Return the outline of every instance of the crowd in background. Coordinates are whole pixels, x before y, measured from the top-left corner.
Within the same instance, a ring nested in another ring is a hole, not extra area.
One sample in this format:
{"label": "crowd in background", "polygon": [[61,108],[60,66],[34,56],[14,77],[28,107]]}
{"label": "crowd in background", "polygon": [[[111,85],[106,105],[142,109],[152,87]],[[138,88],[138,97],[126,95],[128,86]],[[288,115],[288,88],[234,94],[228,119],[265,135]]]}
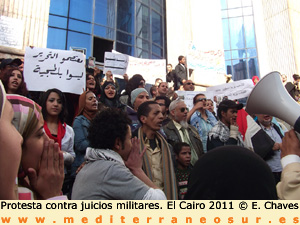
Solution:
{"label": "crowd in background", "polygon": [[[176,94],[176,90],[195,91],[195,84],[189,77],[185,62],[185,57],[179,56],[175,70],[168,63],[165,81],[158,78],[148,91],[145,87],[147,80],[140,74],[133,75],[129,80],[125,73],[123,80],[115,79],[110,71],[103,75],[98,69],[86,69],[86,90],[80,95],[64,93],[54,87],[43,92],[28,91],[24,79],[23,70],[24,62],[20,59],[2,59],[0,67],[1,90],[0,115],[0,176],[1,182],[0,199],[145,199],[282,199],[297,198],[297,186],[289,187],[291,181],[283,180],[283,171],[288,169],[294,172],[293,165],[300,162],[299,157],[300,143],[293,130],[284,122],[269,115],[248,115],[238,100],[229,100],[226,96],[220,101],[209,99],[200,92],[193,97],[193,108],[189,110],[185,102]],[[281,75],[283,84],[291,96],[296,102],[300,101],[300,76],[295,74],[293,82],[287,82],[286,75]],[[252,79],[254,86],[260,79],[255,75]],[[299,158],[293,159],[286,159],[290,154]],[[253,123],[250,128],[248,116]]]}

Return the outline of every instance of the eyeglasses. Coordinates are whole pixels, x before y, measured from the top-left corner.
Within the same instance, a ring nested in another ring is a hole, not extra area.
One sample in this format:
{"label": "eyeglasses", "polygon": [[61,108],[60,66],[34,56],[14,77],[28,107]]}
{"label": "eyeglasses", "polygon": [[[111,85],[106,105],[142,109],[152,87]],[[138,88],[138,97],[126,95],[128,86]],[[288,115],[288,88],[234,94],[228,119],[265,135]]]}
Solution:
{"label": "eyeglasses", "polygon": [[160,107],[161,106],[165,106],[166,105],[162,103],[158,103]]}
{"label": "eyeglasses", "polygon": [[186,85],[195,85],[195,83],[191,83],[190,82],[186,83]]}
{"label": "eyeglasses", "polygon": [[182,107],[184,108],[180,108],[180,112],[183,112],[181,113],[185,112],[185,109],[188,113],[189,109],[186,107]]}
{"label": "eyeglasses", "polygon": [[199,100],[198,98],[196,102],[204,101],[208,101],[207,100],[206,98],[199,98]]}

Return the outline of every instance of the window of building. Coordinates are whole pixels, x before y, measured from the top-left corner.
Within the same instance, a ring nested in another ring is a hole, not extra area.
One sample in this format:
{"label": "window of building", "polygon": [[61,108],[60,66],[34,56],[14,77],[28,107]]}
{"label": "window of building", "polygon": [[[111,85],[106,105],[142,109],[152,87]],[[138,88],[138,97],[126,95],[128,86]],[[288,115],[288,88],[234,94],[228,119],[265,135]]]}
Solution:
{"label": "window of building", "polygon": [[222,17],[223,35],[224,54],[225,56],[226,74],[233,74],[233,80],[238,80],[251,78],[256,75],[259,76],[259,69],[257,52],[255,34],[252,0],[221,0]]}
{"label": "window of building", "polygon": [[165,58],[166,51],[165,18],[165,0],[103,0],[50,0],[50,6],[47,48],[68,49],[71,47],[83,48],[87,49],[87,53],[86,57],[93,56],[98,60],[102,60],[104,56],[99,58],[100,51],[96,50],[103,47],[99,45],[106,43],[96,40],[100,39],[109,41],[108,47],[111,48],[111,42],[116,50],[123,53],[137,57],[148,58]]}

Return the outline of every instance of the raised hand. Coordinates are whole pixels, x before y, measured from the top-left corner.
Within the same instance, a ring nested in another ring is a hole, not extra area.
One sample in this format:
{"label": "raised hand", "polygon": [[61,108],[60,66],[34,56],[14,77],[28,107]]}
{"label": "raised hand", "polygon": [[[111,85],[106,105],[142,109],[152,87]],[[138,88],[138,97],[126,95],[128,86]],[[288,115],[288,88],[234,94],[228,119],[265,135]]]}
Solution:
{"label": "raised hand", "polygon": [[63,155],[62,151],[60,151],[58,143],[54,143],[54,140],[45,141],[43,151],[41,158],[39,171],[34,170],[36,169],[30,168],[28,170],[28,176],[30,181],[30,185],[32,189],[37,193],[40,199],[49,199],[49,198],[61,195],[61,191],[64,178],[64,162]]}

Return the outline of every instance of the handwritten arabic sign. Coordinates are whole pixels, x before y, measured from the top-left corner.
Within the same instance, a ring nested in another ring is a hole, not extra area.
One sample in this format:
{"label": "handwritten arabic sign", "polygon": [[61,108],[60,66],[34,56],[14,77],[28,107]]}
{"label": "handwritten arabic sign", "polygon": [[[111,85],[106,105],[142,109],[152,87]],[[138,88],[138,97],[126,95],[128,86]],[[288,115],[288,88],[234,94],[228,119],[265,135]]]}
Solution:
{"label": "handwritten arabic sign", "polygon": [[126,71],[128,64],[129,56],[124,54],[108,52],[105,52],[104,63],[104,69],[103,73],[105,74],[107,71],[111,71],[113,73],[111,74],[119,75],[123,75],[127,72]]}
{"label": "handwritten arabic sign", "polygon": [[163,80],[167,79],[166,78],[166,60],[164,59],[157,60],[151,59],[144,59],[132,57],[130,55],[128,65],[126,73],[130,76],[131,76],[135,74],[140,74],[143,76],[147,83],[154,84],[157,78],[161,78]]}
{"label": "handwritten arabic sign", "polygon": [[0,16],[0,45],[10,47],[21,49],[23,48],[23,39],[24,27],[24,23],[23,21],[19,19],[2,16]]}
{"label": "handwritten arabic sign", "polygon": [[105,63],[104,61],[105,66],[104,73],[109,70],[115,75],[121,75],[126,74],[130,77],[136,74],[140,74],[143,76],[147,83],[150,83],[154,84],[156,78],[160,78],[165,81],[166,73],[166,60],[164,59],[159,60],[153,59],[144,59],[138,58],[123,54],[114,51],[113,53],[109,52],[105,52]]}
{"label": "handwritten arabic sign", "polygon": [[188,48],[187,59],[187,64],[188,68],[194,69],[194,82],[204,84],[211,85],[220,84],[225,82],[224,76],[225,70],[225,64],[224,51],[219,49],[200,49],[196,47],[193,43],[190,43]]}
{"label": "handwritten arabic sign", "polygon": [[248,97],[254,86],[252,80],[250,79],[245,79],[247,80],[242,80],[229,83],[221,85],[210,87],[207,88],[207,91],[211,91],[214,92],[214,96],[228,96],[228,98],[232,100]]}
{"label": "handwritten arabic sign", "polygon": [[225,73],[225,64],[224,51],[222,50],[207,50],[197,49],[195,45],[191,43],[188,49],[187,62],[188,68],[197,69],[199,69],[207,72],[208,71],[212,71],[221,73]]}
{"label": "handwritten arabic sign", "polygon": [[182,97],[185,103],[189,109],[190,111],[193,107],[193,98],[196,96],[194,95],[200,94],[200,93],[205,95],[207,99],[212,99],[213,101],[213,92],[207,91],[178,91],[176,92],[178,96]]}
{"label": "handwritten arabic sign", "polygon": [[85,58],[84,54],[79,52],[73,51],[68,51],[52,49],[38,48],[33,48],[27,47],[25,53],[24,74],[24,78],[27,85],[28,90],[35,91],[44,91],[52,88],[56,88],[62,91],[77,94],[81,94],[85,86]]}

